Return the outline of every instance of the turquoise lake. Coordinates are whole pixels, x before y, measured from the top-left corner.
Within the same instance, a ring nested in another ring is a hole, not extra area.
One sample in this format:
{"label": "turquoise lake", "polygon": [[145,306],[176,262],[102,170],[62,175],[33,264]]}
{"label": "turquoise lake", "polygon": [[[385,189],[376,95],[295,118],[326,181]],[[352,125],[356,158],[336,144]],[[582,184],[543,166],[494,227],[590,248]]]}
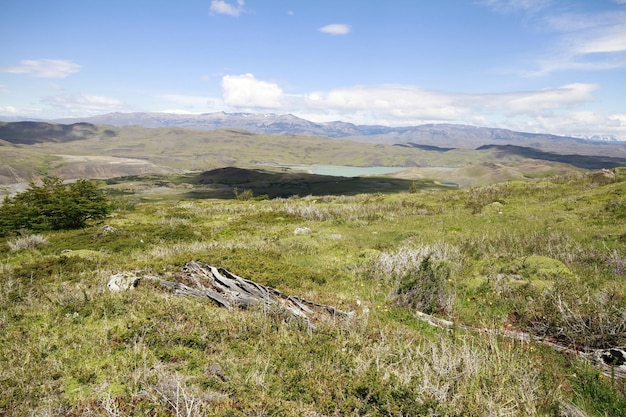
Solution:
{"label": "turquoise lake", "polygon": [[[381,175],[393,173],[416,167],[399,167],[379,166],[361,167],[337,165],[302,165],[300,166],[290,166],[291,169],[307,171],[314,174],[321,175],[339,176],[346,177],[353,177],[373,175]],[[422,167],[424,168],[442,171],[453,170],[456,168],[450,167]]]}
{"label": "turquoise lake", "polygon": [[396,172],[408,169],[408,167],[387,167],[383,166],[361,167],[350,166],[332,165],[314,165],[306,167],[301,167],[315,174],[324,175],[348,177],[352,177],[372,175],[379,175]]}

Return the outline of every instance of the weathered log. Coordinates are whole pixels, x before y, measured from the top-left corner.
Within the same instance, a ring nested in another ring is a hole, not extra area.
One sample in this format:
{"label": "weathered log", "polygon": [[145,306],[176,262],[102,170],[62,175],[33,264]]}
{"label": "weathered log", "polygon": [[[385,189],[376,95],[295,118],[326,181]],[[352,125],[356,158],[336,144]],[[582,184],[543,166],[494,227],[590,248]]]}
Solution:
{"label": "weathered log", "polygon": [[572,404],[570,403],[565,402],[561,402],[561,408],[558,415],[560,417],[587,417],[587,414]]}
{"label": "weathered log", "polygon": [[[324,311],[329,314],[346,318],[352,318],[355,313],[343,311],[333,306],[321,304],[298,297],[283,293],[275,289],[241,277],[232,273],[225,269],[192,261],[186,264],[183,269],[183,276],[179,276],[177,281],[170,281],[152,276],[143,278],[154,280],[171,291],[176,295],[183,296],[190,296],[210,299],[219,306],[231,309],[235,307],[245,309],[254,305],[277,306],[304,320],[311,329],[315,328],[311,321],[317,311]],[[186,285],[192,282],[195,288]]]}
{"label": "weathered log", "polygon": [[157,277],[149,277],[147,278],[156,279],[159,283],[159,284],[167,288],[171,291],[176,295],[183,296],[193,296],[201,298],[208,298],[212,300],[221,306],[232,310],[232,307],[228,301],[222,297],[217,293],[208,289],[201,290],[192,288],[185,285],[179,282],[173,282],[156,278]]}
{"label": "weathered log", "polygon": [[436,327],[452,330],[453,329],[461,329],[466,331],[490,334],[499,336],[524,342],[536,342],[550,347],[560,352],[577,356],[599,368],[604,376],[611,378],[626,378],[626,347],[619,347],[607,349],[589,349],[583,351],[560,345],[551,341],[525,332],[508,330],[481,328],[473,327],[456,323],[417,311],[415,315],[418,319]]}

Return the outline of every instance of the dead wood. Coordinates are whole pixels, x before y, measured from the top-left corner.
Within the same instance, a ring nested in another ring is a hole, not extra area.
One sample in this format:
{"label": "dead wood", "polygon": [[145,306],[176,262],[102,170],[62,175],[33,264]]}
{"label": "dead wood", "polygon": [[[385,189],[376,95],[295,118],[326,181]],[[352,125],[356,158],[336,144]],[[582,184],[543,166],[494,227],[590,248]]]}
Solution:
{"label": "dead wood", "polygon": [[595,349],[579,350],[560,345],[552,341],[525,332],[509,330],[493,329],[473,327],[438,318],[419,311],[415,313],[418,319],[436,327],[452,330],[457,329],[473,332],[495,335],[524,342],[536,342],[550,347],[560,352],[576,356],[598,367],[604,376],[611,378],[626,378],[626,347],[619,347],[607,349]]}
{"label": "dead wood", "polygon": [[588,417],[588,415],[578,408],[572,404],[570,403],[565,402],[561,402],[561,408],[558,415],[560,417]]}
{"label": "dead wood", "polygon": [[278,307],[305,321],[310,328],[315,329],[312,320],[320,312],[345,318],[352,318],[355,313],[343,311],[333,306],[326,305],[283,293],[275,289],[241,277],[234,274],[225,269],[192,261],[184,265],[182,274],[176,275],[177,281],[169,281],[153,276],[144,278],[156,281],[176,295],[210,299],[220,307],[246,309],[256,305]]}

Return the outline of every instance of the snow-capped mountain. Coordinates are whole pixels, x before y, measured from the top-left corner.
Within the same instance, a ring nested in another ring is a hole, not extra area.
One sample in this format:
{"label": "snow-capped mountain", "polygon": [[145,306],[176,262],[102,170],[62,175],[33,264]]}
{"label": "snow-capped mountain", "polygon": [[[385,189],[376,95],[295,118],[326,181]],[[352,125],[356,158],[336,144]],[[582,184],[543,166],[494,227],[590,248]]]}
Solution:
{"label": "snow-capped mountain", "polygon": [[616,143],[623,142],[625,141],[613,135],[592,135],[590,136],[575,136],[578,138],[591,141],[602,142],[607,142]]}

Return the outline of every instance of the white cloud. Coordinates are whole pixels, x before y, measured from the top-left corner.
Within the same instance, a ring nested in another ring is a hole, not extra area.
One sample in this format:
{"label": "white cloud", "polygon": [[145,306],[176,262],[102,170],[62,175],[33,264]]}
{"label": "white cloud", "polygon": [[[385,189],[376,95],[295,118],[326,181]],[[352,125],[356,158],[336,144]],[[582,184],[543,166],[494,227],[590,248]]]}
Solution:
{"label": "white cloud", "polygon": [[506,93],[473,97],[469,102],[478,104],[478,108],[492,109],[496,109],[502,112],[508,116],[538,116],[553,111],[558,110],[588,102],[595,101],[591,93],[600,87],[595,84],[576,83],[567,85],[557,88],[552,88],[536,91]]}
{"label": "white cloud", "polygon": [[39,60],[21,60],[18,65],[10,67],[1,68],[0,72],[19,74],[28,74],[34,77],[43,78],[64,78],[73,73],[77,72],[81,69],[80,65],[68,60],[44,59]]}
{"label": "white cloud", "polygon": [[493,94],[466,94],[424,90],[411,86],[398,85],[360,86],[333,90],[326,92],[314,92],[305,96],[305,103],[311,109],[327,110],[333,112],[368,114],[372,117],[383,119],[396,125],[424,121],[449,121],[470,120],[480,116],[485,112],[497,113],[506,117],[534,116],[593,101],[592,92],[599,87],[593,84],[571,84],[560,87],[536,91]]}
{"label": "white cloud", "polygon": [[384,114],[384,117],[396,119],[450,119],[461,116],[462,108],[455,104],[454,95],[433,91],[429,91],[410,86],[396,85],[383,85],[381,86],[359,86],[333,90],[326,92],[314,92],[305,96],[305,100],[308,106],[320,109],[324,108],[342,111],[354,111]]}
{"label": "white cloud", "polygon": [[351,29],[349,25],[343,24],[330,24],[317,29],[321,32],[333,35],[345,35],[349,33],[350,33]]}
{"label": "white cloud", "polygon": [[121,111],[125,110],[125,106],[123,102],[114,98],[104,96],[75,94],[70,95],[61,95],[45,97],[41,101],[45,104],[57,110],[74,114],[96,114],[117,111]]}
{"label": "white cloud", "polygon": [[239,16],[244,10],[245,3],[244,0],[237,0],[236,5],[234,5],[222,0],[211,0],[210,11],[213,14],[223,14],[235,17]]}
{"label": "white cloud", "polygon": [[550,16],[545,19],[548,28],[557,32],[561,36],[559,46],[574,54],[586,54],[620,52],[626,51],[626,11],[616,11],[592,14],[567,14],[556,16]]}
{"label": "white cloud", "polygon": [[[573,50],[577,55],[587,54],[604,53],[621,52],[626,51],[626,21],[619,25],[601,30],[599,30],[588,37],[581,36],[580,42],[574,45]],[[624,17],[626,20],[626,15]]]}
{"label": "white cloud", "polygon": [[546,132],[569,136],[611,135],[626,140],[626,114],[607,114],[590,111],[579,111],[575,112],[569,112],[564,114],[540,116],[526,121],[516,126],[515,125],[509,126],[509,128],[522,131],[537,132]]}
{"label": "white cloud", "polygon": [[[488,7],[497,12],[518,12],[532,14],[535,30],[551,32],[554,37],[553,43],[533,59],[526,59],[533,68],[529,68],[527,64],[523,64],[528,69],[520,71],[527,76],[544,76],[555,72],[575,70],[584,71],[594,71],[621,68],[626,68],[626,11],[619,9],[608,11],[580,13],[567,12],[549,7],[554,2],[550,0],[480,0],[480,4]],[[618,4],[626,4],[626,0],[613,0]]]}
{"label": "white cloud", "polygon": [[626,68],[626,11],[614,11],[609,13],[575,14],[573,13],[547,16],[542,20],[543,28],[554,32],[557,40],[540,56],[535,61],[535,68],[526,72],[526,75],[535,76],[544,76],[558,71],[577,70],[593,71],[620,68]]}
{"label": "white cloud", "polygon": [[264,81],[256,80],[253,74],[248,74],[239,75],[227,75],[222,78],[222,98],[225,104],[231,106],[245,108],[277,108],[281,107],[283,99],[283,90],[276,84]]}

